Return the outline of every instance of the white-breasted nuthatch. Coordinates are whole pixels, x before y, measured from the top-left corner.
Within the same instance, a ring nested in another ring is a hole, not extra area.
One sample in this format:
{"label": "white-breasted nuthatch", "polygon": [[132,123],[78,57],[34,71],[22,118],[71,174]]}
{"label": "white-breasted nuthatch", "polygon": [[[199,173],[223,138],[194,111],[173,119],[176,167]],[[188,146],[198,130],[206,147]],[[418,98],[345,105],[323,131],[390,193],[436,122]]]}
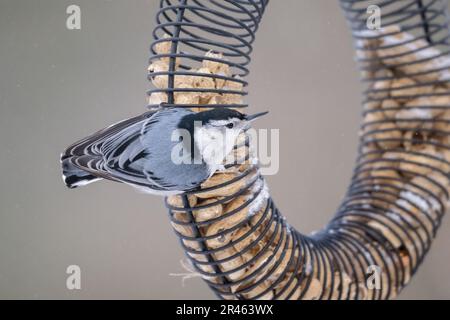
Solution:
{"label": "white-breasted nuthatch", "polygon": [[[171,108],[157,111],[150,111],[136,117],[125,120],[110,126],[68,147],[61,156],[64,183],[70,188],[82,186],[101,179],[106,179],[128,184],[148,193],[163,195],[173,195],[194,189],[214,174],[218,169],[222,168],[225,157],[233,150],[236,139],[241,132],[249,127],[251,121],[266,114],[266,112],[249,116],[228,108],[218,108],[197,113],[184,108]],[[183,160],[187,159],[192,161],[174,161],[174,147],[183,145]],[[186,137],[182,132],[187,133]]]}

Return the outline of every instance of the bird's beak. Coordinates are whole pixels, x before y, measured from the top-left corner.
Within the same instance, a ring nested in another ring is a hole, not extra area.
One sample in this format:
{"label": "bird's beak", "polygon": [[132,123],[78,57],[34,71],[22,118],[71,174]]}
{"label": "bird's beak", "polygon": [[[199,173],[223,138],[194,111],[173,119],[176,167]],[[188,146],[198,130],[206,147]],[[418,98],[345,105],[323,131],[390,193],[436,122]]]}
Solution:
{"label": "bird's beak", "polygon": [[251,115],[247,115],[244,119],[248,121],[251,122],[269,113],[268,110],[267,112],[263,112]]}

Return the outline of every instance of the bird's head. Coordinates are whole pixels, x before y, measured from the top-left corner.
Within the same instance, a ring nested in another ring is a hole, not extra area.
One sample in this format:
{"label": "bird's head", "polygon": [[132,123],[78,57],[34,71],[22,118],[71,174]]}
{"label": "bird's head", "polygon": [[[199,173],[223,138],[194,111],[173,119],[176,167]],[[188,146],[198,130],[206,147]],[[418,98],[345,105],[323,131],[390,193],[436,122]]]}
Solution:
{"label": "bird's head", "polygon": [[195,146],[199,151],[204,161],[211,166],[220,166],[223,162],[225,158],[234,148],[236,140],[240,133],[249,128],[252,122],[256,119],[269,113],[265,112],[252,115],[247,115],[228,108],[216,108],[214,109],[192,114],[184,117],[180,122],[179,127],[188,130],[193,138]]}

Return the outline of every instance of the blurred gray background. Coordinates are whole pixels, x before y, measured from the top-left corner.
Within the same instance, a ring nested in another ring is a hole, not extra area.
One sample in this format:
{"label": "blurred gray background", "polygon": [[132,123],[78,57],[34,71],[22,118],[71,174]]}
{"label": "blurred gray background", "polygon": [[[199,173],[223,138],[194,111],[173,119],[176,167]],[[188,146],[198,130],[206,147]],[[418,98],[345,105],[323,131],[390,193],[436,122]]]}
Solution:
{"label": "blurred gray background", "polygon": [[[0,0],[0,298],[122,299],[213,299],[213,295],[200,279],[187,280],[184,287],[180,278],[168,274],[185,272],[179,264],[184,255],[169,223],[162,199],[137,193],[128,187],[113,183],[100,183],[72,191],[65,188],[61,180],[59,155],[67,145],[111,123],[145,111],[145,92],[150,86],[145,77],[157,0],[40,0]],[[262,23],[254,49],[248,101],[252,111],[272,110],[271,115],[257,124],[262,128],[280,128],[281,149],[279,174],[268,177],[273,198],[290,223],[304,233],[320,229],[332,216],[347,187],[356,153],[361,98],[356,65],[353,60],[352,42],[336,0],[284,0],[271,2]],[[448,241],[450,221],[446,218],[427,258],[410,285],[399,298],[416,298],[433,299],[450,298],[450,247]],[[66,7],[72,3],[82,7],[82,29],[73,31],[66,29]],[[73,264],[80,265],[82,273],[82,290],[66,290],[66,267]]]}

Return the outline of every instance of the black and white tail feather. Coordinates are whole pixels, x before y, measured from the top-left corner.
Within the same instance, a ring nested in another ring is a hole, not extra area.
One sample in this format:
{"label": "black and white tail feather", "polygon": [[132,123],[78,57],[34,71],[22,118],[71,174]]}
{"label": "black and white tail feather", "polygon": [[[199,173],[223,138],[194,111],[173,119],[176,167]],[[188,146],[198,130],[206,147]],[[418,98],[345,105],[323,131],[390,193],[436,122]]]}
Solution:
{"label": "black and white tail feather", "polygon": [[[136,139],[141,130],[141,123],[153,115],[152,111],[139,116],[124,120],[112,125],[93,134],[69,146],[61,155],[61,161],[63,173],[63,179],[67,187],[72,188],[83,186],[102,179],[117,180],[113,170],[115,165],[113,161],[109,163],[112,167],[107,166],[107,159],[114,158],[115,153],[111,153],[114,142],[118,148],[126,143]],[[111,151],[108,153],[103,151]]]}

